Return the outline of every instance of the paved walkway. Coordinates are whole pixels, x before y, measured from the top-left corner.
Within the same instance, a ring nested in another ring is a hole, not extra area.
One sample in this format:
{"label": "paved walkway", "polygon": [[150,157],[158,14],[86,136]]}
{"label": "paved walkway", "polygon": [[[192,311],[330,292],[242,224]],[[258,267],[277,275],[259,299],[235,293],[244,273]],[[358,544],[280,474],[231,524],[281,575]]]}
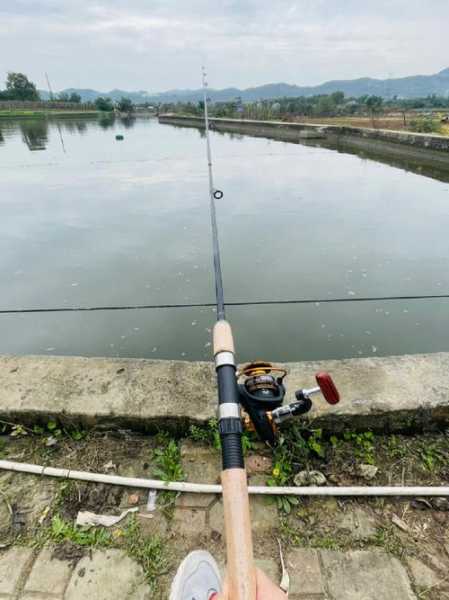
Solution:
{"label": "paved walkway", "polygon": [[[37,552],[25,547],[15,547],[0,554],[0,598],[19,600],[148,600],[152,597],[145,582],[141,567],[119,550],[115,549],[93,551],[77,561],[62,560],[54,556],[52,546]],[[424,593],[418,596],[414,594],[407,570],[397,559],[383,552],[365,551],[338,552],[297,549],[290,552],[287,557],[287,565],[290,576],[290,600],[415,600],[426,597],[425,589],[437,584],[430,570],[417,560],[409,572],[414,573],[416,583],[421,584]],[[257,562],[272,578],[278,581],[280,575],[277,563],[271,559]],[[439,598],[449,598],[449,593],[442,590]]]}

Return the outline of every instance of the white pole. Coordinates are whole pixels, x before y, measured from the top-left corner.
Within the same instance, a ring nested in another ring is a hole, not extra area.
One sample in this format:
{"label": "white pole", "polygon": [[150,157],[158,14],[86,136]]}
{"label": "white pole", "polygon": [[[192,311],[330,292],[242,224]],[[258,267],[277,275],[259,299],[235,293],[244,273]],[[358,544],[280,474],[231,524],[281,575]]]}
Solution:
{"label": "white pole", "polygon": [[[215,484],[202,484],[186,482],[166,482],[158,480],[135,478],[50,467],[4,460],[0,460],[0,469],[5,470],[59,478],[69,479],[139,488],[165,490],[177,492],[222,494],[222,486]],[[449,486],[344,486],[340,487],[330,486],[300,487],[248,486],[249,494],[268,495],[321,496],[341,496],[345,497],[378,496],[405,497],[432,496],[436,497],[449,496]]]}

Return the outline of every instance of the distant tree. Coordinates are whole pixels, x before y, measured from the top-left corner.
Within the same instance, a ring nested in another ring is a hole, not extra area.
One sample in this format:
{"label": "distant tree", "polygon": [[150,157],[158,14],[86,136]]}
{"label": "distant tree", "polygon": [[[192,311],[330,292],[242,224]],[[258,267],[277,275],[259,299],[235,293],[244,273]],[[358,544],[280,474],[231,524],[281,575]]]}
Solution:
{"label": "distant tree", "polygon": [[27,101],[35,101],[40,99],[35,84],[30,81],[27,76],[21,73],[9,72],[7,76],[6,85],[6,90],[8,98],[12,100]]}
{"label": "distant tree", "polygon": [[68,93],[64,92],[60,92],[57,97],[57,100],[61,102],[68,102],[70,101],[70,97]]}
{"label": "distant tree", "polygon": [[331,95],[324,95],[319,97],[317,103],[315,104],[314,111],[316,115],[323,116],[330,116],[334,114],[336,110],[336,103]]}
{"label": "distant tree", "polygon": [[365,102],[367,107],[370,110],[372,121],[373,128],[375,126],[374,117],[375,113],[379,112],[382,108],[383,104],[383,98],[379,96],[372,95],[367,97]]}
{"label": "distant tree", "polygon": [[125,97],[122,97],[117,103],[117,107],[120,112],[129,114],[133,112],[134,112],[135,108],[132,102],[129,98]]}
{"label": "distant tree", "polygon": [[69,102],[78,104],[81,103],[81,96],[77,93],[73,92],[70,94],[69,101]]}
{"label": "distant tree", "polygon": [[345,97],[344,93],[340,91],[337,91],[333,93],[332,92],[331,97],[336,105],[340,105],[344,103]]}
{"label": "distant tree", "polygon": [[104,112],[109,112],[113,111],[113,105],[111,99],[109,98],[98,97],[95,101],[95,106],[97,110]]}

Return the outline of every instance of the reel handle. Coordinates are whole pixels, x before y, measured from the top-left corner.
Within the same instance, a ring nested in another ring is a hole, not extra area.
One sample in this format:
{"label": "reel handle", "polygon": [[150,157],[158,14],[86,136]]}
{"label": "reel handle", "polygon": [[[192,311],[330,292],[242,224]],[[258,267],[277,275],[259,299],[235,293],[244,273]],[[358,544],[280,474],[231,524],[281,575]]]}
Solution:
{"label": "reel handle", "polygon": [[329,373],[325,372],[318,372],[315,377],[318,385],[325,399],[329,404],[333,405],[337,404],[340,400],[340,395]]}

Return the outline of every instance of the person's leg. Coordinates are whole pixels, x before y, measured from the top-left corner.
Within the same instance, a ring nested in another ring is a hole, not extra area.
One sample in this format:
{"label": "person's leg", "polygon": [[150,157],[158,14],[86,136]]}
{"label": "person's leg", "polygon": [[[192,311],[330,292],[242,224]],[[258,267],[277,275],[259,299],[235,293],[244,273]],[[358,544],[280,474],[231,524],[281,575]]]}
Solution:
{"label": "person's leg", "polygon": [[179,567],[171,587],[170,600],[208,600],[221,591],[221,581],[218,567],[214,559],[208,552],[199,550],[191,553],[185,558]]}

